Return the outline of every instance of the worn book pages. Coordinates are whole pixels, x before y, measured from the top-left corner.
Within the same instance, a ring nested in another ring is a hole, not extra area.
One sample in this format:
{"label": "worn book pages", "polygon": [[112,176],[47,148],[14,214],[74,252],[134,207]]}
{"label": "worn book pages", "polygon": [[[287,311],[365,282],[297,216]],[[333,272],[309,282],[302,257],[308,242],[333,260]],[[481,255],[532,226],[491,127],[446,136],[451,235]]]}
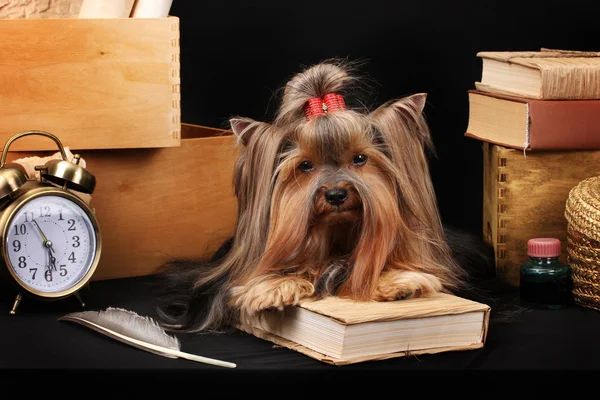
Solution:
{"label": "worn book pages", "polygon": [[600,52],[545,50],[538,51],[501,52],[487,51],[476,53],[482,60],[482,75],[481,80],[475,83],[476,88],[482,91],[521,96],[538,99],[600,99]]}
{"label": "worn book pages", "polygon": [[441,293],[427,297],[387,302],[360,302],[334,297],[317,300],[307,300],[294,307],[289,307],[285,310],[264,312],[253,321],[237,328],[243,331],[327,363],[338,365],[352,364],[365,361],[401,357],[416,354],[429,354],[448,351],[476,349],[484,346],[488,327],[490,306],[451,295]]}
{"label": "worn book pages", "polygon": [[329,297],[316,301],[307,300],[300,303],[301,308],[320,314],[347,325],[369,322],[378,322],[458,314],[475,311],[480,311],[488,307],[466,299],[443,293],[439,293],[428,297],[413,298],[407,300],[387,302],[360,302],[338,297]]}

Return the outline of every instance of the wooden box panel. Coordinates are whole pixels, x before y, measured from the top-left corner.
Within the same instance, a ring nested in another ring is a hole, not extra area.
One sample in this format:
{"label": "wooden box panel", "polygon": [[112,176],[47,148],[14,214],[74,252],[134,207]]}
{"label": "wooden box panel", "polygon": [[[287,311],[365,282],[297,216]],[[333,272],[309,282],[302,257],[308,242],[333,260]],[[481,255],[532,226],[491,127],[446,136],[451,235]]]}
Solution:
{"label": "wooden box panel", "polygon": [[495,251],[497,275],[506,282],[516,287],[519,283],[519,266],[528,260],[527,249],[527,240],[536,237],[556,237],[562,241],[562,261],[566,262],[567,221],[564,215],[566,203],[570,190],[582,180],[592,176],[600,175],[600,150],[576,151],[528,152],[526,156],[520,151],[483,142],[484,160],[483,231],[485,240],[493,245]]}
{"label": "wooden box panel", "polygon": [[[145,148],[178,146],[180,142],[180,73],[179,19],[175,17],[164,18],[90,19],[65,18],[13,19],[0,20],[0,135],[0,142],[4,142],[17,133],[28,130],[41,130],[53,133],[73,149]],[[36,135],[18,140],[10,151],[29,150],[53,150],[53,143]]]}
{"label": "wooden box panel", "polygon": [[[210,257],[224,241],[232,235],[237,214],[237,202],[234,196],[232,175],[236,155],[235,142],[231,132],[182,123],[183,135],[180,147],[148,149],[86,150],[79,152],[86,163],[86,168],[96,176],[97,184],[90,203],[95,210],[102,233],[103,245],[100,263],[92,280],[98,280],[147,275],[152,274],[159,265],[174,257]],[[44,152],[10,152],[6,160],[32,156],[49,156]],[[66,148],[70,143],[64,140],[63,144]]]}

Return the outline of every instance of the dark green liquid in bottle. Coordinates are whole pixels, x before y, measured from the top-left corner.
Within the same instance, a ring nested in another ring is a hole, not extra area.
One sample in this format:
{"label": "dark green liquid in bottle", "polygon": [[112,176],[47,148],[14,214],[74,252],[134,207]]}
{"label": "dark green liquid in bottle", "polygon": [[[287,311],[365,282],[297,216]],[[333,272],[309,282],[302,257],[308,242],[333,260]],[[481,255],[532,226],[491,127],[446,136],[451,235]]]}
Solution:
{"label": "dark green liquid in bottle", "polygon": [[559,261],[559,257],[530,257],[530,261],[520,267],[520,300],[522,305],[534,308],[553,309],[559,309],[569,306],[572,302],[572,287],[569,266]]}
{"label": "dark green liquid in bottle", "polygon": [[561,241],[556,238],[534,238],[529,240],[527,244],[529,261],[520,267],[520,301],[523,306],[546,309],[559,309],[569,306],[572,301],[572,288],[570,267],[559,260],[561,252]]}

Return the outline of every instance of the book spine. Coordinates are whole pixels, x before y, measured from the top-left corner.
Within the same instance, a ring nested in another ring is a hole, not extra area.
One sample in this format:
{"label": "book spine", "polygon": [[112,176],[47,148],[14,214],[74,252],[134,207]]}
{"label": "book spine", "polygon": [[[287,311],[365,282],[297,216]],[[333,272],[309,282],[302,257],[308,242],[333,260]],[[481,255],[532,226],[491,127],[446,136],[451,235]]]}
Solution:
{"label": "book spine", "polygon": [[595,150],[600,149],[600,100],[586,100],[540,101],[528,100],[529,142],[530,150]]}
{"label": "book spine", "polygon": [[542,99],[555,100],[597,99],[600,98],[600,69],[596,66],[592,66],[584,64],[580,65],[575,62],[570,64],[566,58],[564,65],[560,64],[549,66],[544,65],[540,67],[541,75],[541,95]]}

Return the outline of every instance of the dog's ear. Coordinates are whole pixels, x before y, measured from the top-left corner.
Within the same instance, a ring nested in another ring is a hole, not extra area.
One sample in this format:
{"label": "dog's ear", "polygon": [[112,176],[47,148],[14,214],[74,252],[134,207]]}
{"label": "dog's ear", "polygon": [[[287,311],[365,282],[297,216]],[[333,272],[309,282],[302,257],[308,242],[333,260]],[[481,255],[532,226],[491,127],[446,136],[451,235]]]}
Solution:
{"label": "dog's ear", "polygon": [[391,107],[394,109],[404,117],[413,120],[418,120],[422,117],[426,103],[427,99],[427,93],[418,93],[407,96],[386,104],[385,107]]}
{"label": "dog's ear", "polygon": [[389,145],[395,142],[405,146],[410,142],[416,141],[422,149],[433,150],[430,134],[428,127],[423,114],[427,98],[427,93],[416,93],[387,103],[372,112],[369,117],[380,130],[387,131],[384,134]]}
{"label": "dog's ear", "polygon": [[401,99],[397,103],[404,105],[409,105],[413,107],[417,111],[421,114],[424,110],[426,103],[427,97],[427,93],[417,93]]}
{"label": "dog's ear", "polygon": [[263,130],[268,124],[261,122],[256,121],[250,118],[240,117],[236,117],[229,120],[231,129],[237,138],[239,143],[245,146],[249,143],[255,133],[259,130]]}
{"label": "dog's ear", "polygon": [[[423,112],[426,102],[426,96],[422,94],[414,94],[382,105],[368,115],[380,142],[382,143],[391,162],[402,172],[395,174],[398,190],[402,204],[401,211],[411,227],[418,228],[421,234],[429,236],[433,234],[432,240],[437,240],[438,218],[438,212],[436,198],[431,179],[429,168],[428,152],[435,153],[431,134]],[[425,227],[425,232],[421,231],[421,227]]]}

